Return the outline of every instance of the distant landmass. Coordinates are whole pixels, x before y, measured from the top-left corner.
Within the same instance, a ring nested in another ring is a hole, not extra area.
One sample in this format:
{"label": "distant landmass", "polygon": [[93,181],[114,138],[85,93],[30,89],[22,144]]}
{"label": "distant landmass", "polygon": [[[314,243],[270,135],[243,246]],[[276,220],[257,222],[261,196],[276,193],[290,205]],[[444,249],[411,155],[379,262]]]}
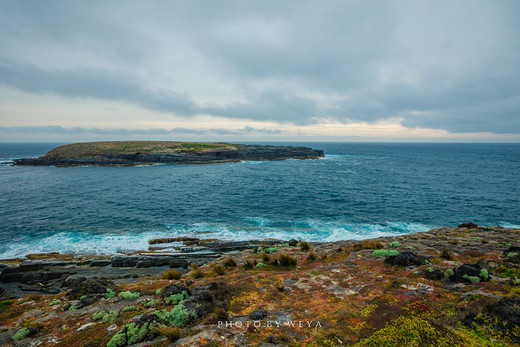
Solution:
{"label": "distant landmass", "polygon": [[44,157],[15,159],[12,164],[17,165],[48,166],[82,166],[86,165],[105,166],[128,166],[161,163],[184,164],[200,164],[230,162],[245,160],[274,160],[297,159],[313,159],[325,156],[323,151],[306,147],[288,146],[254,145],[219,143],[185,142],[171,141],[107,141],[101,142],[74,143],[58,147],[48,152]]}

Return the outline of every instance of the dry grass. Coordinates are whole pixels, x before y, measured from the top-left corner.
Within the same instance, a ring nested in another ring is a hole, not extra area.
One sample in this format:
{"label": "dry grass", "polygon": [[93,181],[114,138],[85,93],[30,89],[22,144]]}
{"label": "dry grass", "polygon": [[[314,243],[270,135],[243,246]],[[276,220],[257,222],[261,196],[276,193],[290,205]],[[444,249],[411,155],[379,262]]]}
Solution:
{"label": "dry grass", "polygon": [[192,266],[191,277],[195,278],[196,279],[204,277],[204,274],[197,263],[193,263]]}
{"label": "dry grass", "polygon": [[314,252],[310,252],[307,258],[307,262],[313,262],[317,260],[317,254]]}
{"label": "dry grass", "polygon": [[236,267],[237,265],[236,261],[232,258],[227,258],[223,263],[224,266],[227,267]]}
{"label": "dry grass", "polygon": [[172,280],[177,280],[181,278],[182,274],[178,271],[174,269],[171,269],[161,272],[160,277],[161,279]]}
{"label": "dry grass", "polygon": [[261,254],[262,260],[265,263],[269,263],[270,261],[271,260],[269,255],[265,253],[263,253]]}
{"label": "dry grass", "polygon": [[295,267],[297,264],[297,259],[287,254],[283,253],[284,254],[280,254],[277,258],[272,261],[272,264],[276,266],[287,267]]}
{"label": "dry grass", "polygon": [[304,241],[300,240],[299,245],[301,251],[309,251],[311,248],[309,244],[310,243],[308,243]]}
{"label": "dry grass", "polygon": [[212,264],[211,266],[213,271],[217,276],[221,276],[225,274],[225,270],[223,266],[222,265],[218,265]]}
{"label": "dry grass", "polygon": [[255,268],[257,263],[256,260],[252,261],[248,259],[246,259],[244,264],[243,267],[244,269],[249,270],[253,269]]}
{"label": "dry grass", "polygon": [[357,251],[365,249],[380,249],[384,248],[383,244],[381,242],[377,241],[367,240],[363,240],[363,241],[352,246],[351,248],[353,251]]}
{"label": "dry grass", "polygon": [[170,342],[174,342],[178,340],[181,336],[181,332],[179,328],[174,326],[170,326],[160,325],[156,330],[157,334],[164,336],[168,338]]}

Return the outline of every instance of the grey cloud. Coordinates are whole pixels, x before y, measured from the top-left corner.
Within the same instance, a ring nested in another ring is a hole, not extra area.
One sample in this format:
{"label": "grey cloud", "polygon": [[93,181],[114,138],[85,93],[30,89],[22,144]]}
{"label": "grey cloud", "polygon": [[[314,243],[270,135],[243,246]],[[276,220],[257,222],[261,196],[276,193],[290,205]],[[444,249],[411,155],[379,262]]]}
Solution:
{"label": "grey cloud", "polygon": [[[455,2],[445,1],[329,1],[325,7],[320,1],[281,2],[277,1],[248,2],[238,1],[201,2],[185,1],[157,1],[145,3],[134,1],[47,1],[22,1],[3,1],[0,8],[0,83],[29,93],[52,93],[68,97],[124,101],[148,109],[188,117],[203,114],[242,119],[273,120],[283,123],[310,124],[322,117],[345,121],[374,121],[401,116],[404,125],[411,127],[421,126],[458,132],[520,133],[520,42],[517,38],[520,31],[520,2],[513,0],[494,2],[476,0]],[[206,84],[205,75],[215,72],[210,89],[218,91],[221,83],[229,87],[241,102],[198,103],[197,89],[189,86]],[[157,57],[171,58],[181,61],[195,61],[189,53],[203,60],[202,64],[186,67],[173,61],[169,64],[154,66]],[[38,54],[39,42],[50,45],[45,59]],[[193,76],[190,80],[181,78],[183,70],[190,68]],[[237,130],[209,129],[218,135]],[[51,55],[53,48],[67,56]]]}
{"label": "grey cloud", "polygon": [[260,134],[279,134],[282,132],[277,129],[271,129],[247,127],[236,129],[211,128],[203,129],[178,128],[166,129],[159,128],[153,129],[135,129],[113,128],[104,129],[98,128],[87,128],[81,127],[65,128],[61,126],[22,126],[20,127],[0,127],[0,133],[9,134],[39,134],[72,135],[83,135],[87,134],[92,135],[126,135],[131,136],[133,135],[138,136],[142,135],[159,136],[176,134],[189,135],[237,135]]}

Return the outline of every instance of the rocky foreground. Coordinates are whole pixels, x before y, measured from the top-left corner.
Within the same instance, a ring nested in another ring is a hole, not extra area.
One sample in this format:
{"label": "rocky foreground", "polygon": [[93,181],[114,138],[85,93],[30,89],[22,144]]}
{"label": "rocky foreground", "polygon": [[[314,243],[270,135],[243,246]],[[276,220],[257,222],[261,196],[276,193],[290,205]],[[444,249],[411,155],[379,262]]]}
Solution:
{"label": "rocky foreground", "polygon": [[455,227],[435,229],[428,232],[368,240],[327,243],[268,240],[245,243],[227,243],[216,240],[178,239],[150,240],[150,250],[114,257],[75,257],[57,254],[32,255],[27,259],[2,260],[0,316],[0,344],[17,346],[276,346],[447,346],[511,346],[520,344],[520,229],[478,226],[470,223]]}
{"label": "rocky foreground", "polygon": [[13,161],[13,165],[49,166],[130,166],[162,163],[173,164],[201,164],[231,162],[246,160],[272,160],[299,159],[313,159],[324,156],[323,150],[316,150],[306,147],[286,146],[252,145],[217,143],[196,143],[165,141],[110,141],[103,142],[77,143],[58,147],[50,151],[43,157],[18,159]]}

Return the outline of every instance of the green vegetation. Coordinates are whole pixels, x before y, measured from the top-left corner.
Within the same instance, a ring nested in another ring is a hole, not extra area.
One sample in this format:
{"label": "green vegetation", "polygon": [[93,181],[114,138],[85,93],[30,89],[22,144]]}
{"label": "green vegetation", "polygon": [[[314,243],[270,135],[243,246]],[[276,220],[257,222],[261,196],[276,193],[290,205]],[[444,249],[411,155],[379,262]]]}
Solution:
{"label": "green vegetation", "polygon": [[261,268],[265,265],[263,263],[259,263],[257,264],[256,265],[257,268]]}
{"label": "green vegetation", "polygon": [[449,269],[444,272],[444,276],[447,280],[448,279],[453,276],[454,276],[454,271],[453,269]]}
{"label": "green vegetation", "polygon": [[488,270],[483,268],[484,269],[481,269],[479,276],[480,277],[485,280],[488,280],[489,276]]}
{"label": "green vegetation", "polygon": [[518,253],[514,252],[509,252],[507,255],[508,258],[510,258],[514,257],[518,255]]}
{"label": "green vegetation", "polygon": [[134,305],[130,305],[125,307],[122,309],[122,312],[134,311],[138,311],[140,310],[138,306]]}
{"label": "green vegetation", "polygon": [[162,291],[162,289],[160,288],[156,290],[155,295],[159,295]]}
{"label": "green vegetation", "polygon": [[397,248],[401,246],[402,244],[402,243],[398,241],[394,241],[390,243],[390,247],[395,248]]}
{"label": "green vegetation", "polygon": [[109,312],[105,311],[101,311],[96,313],[92,316],[92,319],[96,321],[101,320],[105,323],[112,322],[117,319],[119,315],[119,311],[117,310],[112,310]]}
{"label": "green vegetation", "polygon": [[145,303],[144,306],[148,308],[149,307],[155,307],[162,301],[154,299],[152,300],[151,300]]}
{"label": "green vegetation", "polygon": [[453,342],[448,335],[434,327],[431,323],[424,319],[415,316],[413,317],[400,317],[393,323],[375,333],[369,338],[360,342],[357,346],[394,346],[398,347],[403,346],[446,346],[453,345]]}
{"label": "green vegetation", "polygon": [[168,305],[176,305],[184,300],[189,297],[189,296],[186,291],[182,291],[182,293],[172,295],[164,299],[165,303]]}
{"label": "green vegetation", "polygon": [[146,336],[151,333],[151,327],[150,323],[146,323],[140,326],[139,326],[134,322],[126,325],[111,339],[107,345],[107,347],[120,347],[124,346],[131,345],[144,340]]}
{"label": "green vegetation", "polygon": [[57,299],[56,299],[52,301],[47,305],[52,306],[53,306],[61,304],[61,300]]}
{"label": "green vegetation", "polygon": [[199,151],[218,148],[232,148],[237,146],[235,145],[223,143],[208,143],[188,142],[166,141],[105,141],[99,142],[76,143],[58,147],[48,152],[45,156],[50,158],[75,157],[91,158],[106,154],[114,155],[115,154],[134,154],[140,152],[146,153],[161,152],[177,152],[185,150],[195,151]]}
{"label": "green vegetation", "polygon": [[477,276],[475,276],[463,275],[463,278],[473,283],[478,283],[480,282],[480,278]]}
{"label": "green vegetation", "polygon": [[373,251],[372,256],[373,257],[383,257],[394,256],[399,254],[399,252],[395,250],[389,250],[379,249],[381,250],[377,250]]}
{"label": "green vegetation", "polygon": [[107,287],[106,292],[104,295],[105,298],[113,298],[115,297],[115,293],[112,289],[108,288]]}
{"label": "green vegetation", "polygon": [[119,297],[120,297],[126,300],[134,300],[140,297],[140,293],[136,292],[125,291],[120,293],[119,292]]}
{"label": "green vegetation", "polygon": [[29,328],[25,327],[21,329],[16,333],[16,334],[12,336],[12,340],[15,341],[19,341],[27,337],[30,333],[31,332]]}
{"label": "green vegetation", "polygon": [[185,308],[182,302],[177,305],[169,312],[163,309],[164,310],[155,311],[154,313],[158,318],[167,323],[178,327],[182,327],[192,319],[196,317],[195,313]]}

